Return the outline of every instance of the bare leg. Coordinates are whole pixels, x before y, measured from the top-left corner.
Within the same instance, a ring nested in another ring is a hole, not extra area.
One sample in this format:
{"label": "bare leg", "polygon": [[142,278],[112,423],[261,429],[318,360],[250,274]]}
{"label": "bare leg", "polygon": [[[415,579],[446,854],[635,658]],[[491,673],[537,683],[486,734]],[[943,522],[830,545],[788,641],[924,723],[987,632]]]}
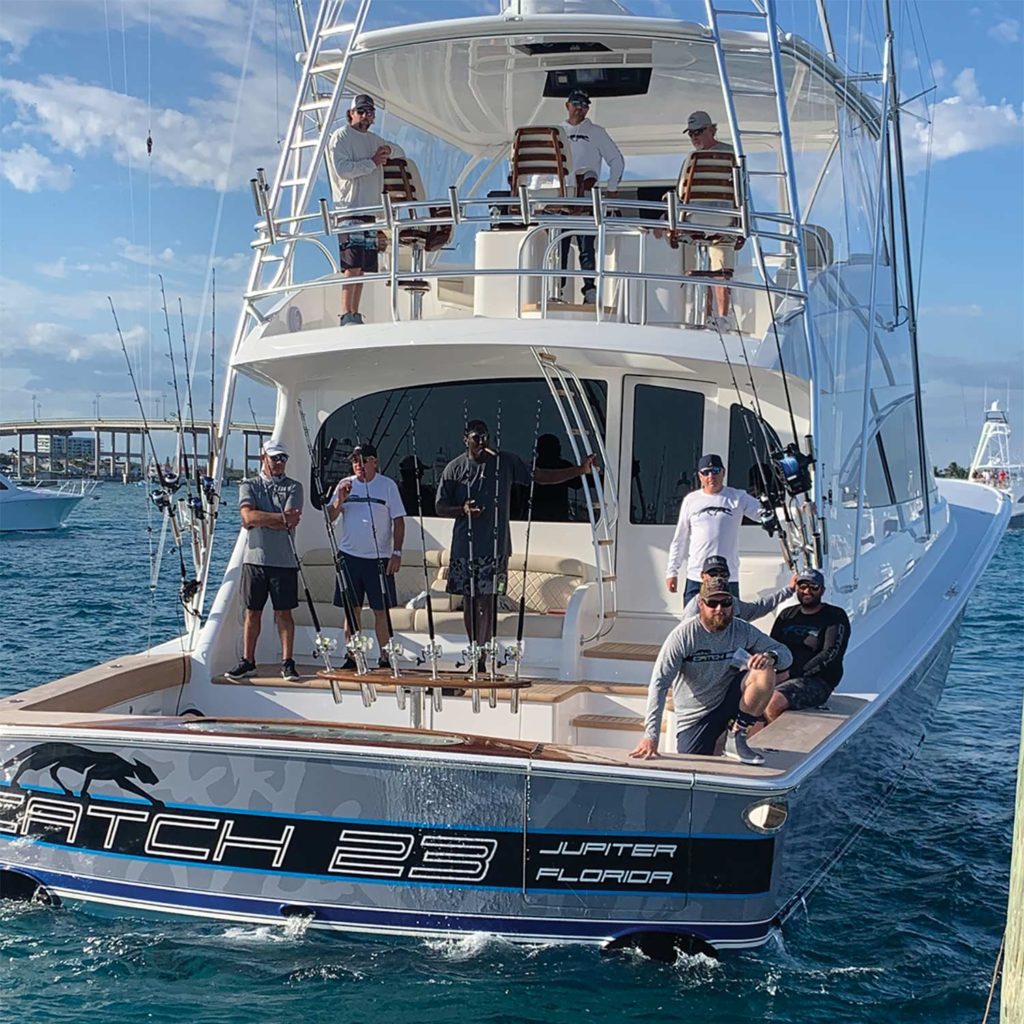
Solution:
{"label": "bare leg", "polygon": [[742,684],[742,693],[739,706],[740,713],[756,718],[763,713],[773,695],[775,682],[775,671],[773,667],[766,669],[752,669],[747,672]]}
{"label": "bare leg", "polygon": [[275,619],[281,644],[282,660],[290,660],[293,656],[294,632],[294,622],[291,610],[275,611]]}
{"label": "bare leg", "polygon": [[384,609],[373,611],[374,617],[375,632],[379,647],[379,650],[382,656],[389,642],[389,637],[387,627],[387,621]]}
{"label": "bare leg", "polygon": [[244,614],[243,627],[243,657],[249,661],[255,664],[255,653],[258,639],[261,631],[262,611],[246,609]]}
{"label": "bare leg", "polygon": [[782,693],[776,691],[772,696],[764,712],[765,717],[769,723],[774,721],[790,707],[787,697]]}
{"label": "bare leg", "polygon": [[[352,312],[358,312],[363,288],[362,283],[342,286],[341,297],[341,311],[343,315]],[[347,269],[344,273],[346,280],[363,276],[363,269]]]}

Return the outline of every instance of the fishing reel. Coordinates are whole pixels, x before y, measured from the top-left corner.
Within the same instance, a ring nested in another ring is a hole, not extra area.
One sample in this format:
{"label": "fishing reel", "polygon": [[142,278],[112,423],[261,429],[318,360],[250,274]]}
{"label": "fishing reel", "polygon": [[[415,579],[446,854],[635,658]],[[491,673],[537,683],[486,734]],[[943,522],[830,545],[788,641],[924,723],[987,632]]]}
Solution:
{"label": "fishing reel", "polygon": [[171,496],[165,489],[159,489],[151,492],[150,497],[153,503],[158,510],[165,513],[170,514],[172,509]]}
{"label": "fishing reel", "polygon": [[775,533],[781,531],[781,528],[775,508],[770,503],[770,499],[762,497],[761,502],[762,506],[759,516],[759,522],[763,529],[768,533],[769,537],[773,537]]}
{"label": "fishing reel", "polygon": [[213,477],[207,476],[202,476],[200,483],[207,505],[213,506],[214,502],[219,496],[215,488],[215,481]]}
{"label": "fishing reel", "polygon": [[180,589],[180,599],[183,606],[190,610],[193,601],[199,592],[200,588],[200,581],[194,578],[189,580],[183,580]]}
{"label": "fishing reel", "polygon": [[442,655],[442,646],[436,639],[428,641],[421,649],[420,653],[416,658],[416,664],[421,665],[429,663],[433,666],[437,664]]}
{"label": "fishing reel", "polygon": [[198,521],[205,519],[205,511],[202,497],[198,495],[191,495],[187,500],[187,504],[193,520]]}
{"label": "fishing reel", "polygon": [[504,645],[504,657],[499,667],[503,667],[512,662],[516,667],[516,673],[518,676],[518,669],[522,662],[525,652],[525,645],[524,641],[517,641],[513,643],[508,643]]}
{"label": "fishing reel", "polygon": [[772,452],[771,457],[774,468],[783,481],[788,494],[793,497],[808,493],[812,490],[811,467],[816,463],[812,456],[802,453],[796,443],[790,443],[783,450]]}
{"label": "fishing reel", "polygon": [[313,653],[314,657],[323,657],[326,661],[331,654],[335,651],[338,645],[338,641],[318,633],[314,639],[314,649]]}

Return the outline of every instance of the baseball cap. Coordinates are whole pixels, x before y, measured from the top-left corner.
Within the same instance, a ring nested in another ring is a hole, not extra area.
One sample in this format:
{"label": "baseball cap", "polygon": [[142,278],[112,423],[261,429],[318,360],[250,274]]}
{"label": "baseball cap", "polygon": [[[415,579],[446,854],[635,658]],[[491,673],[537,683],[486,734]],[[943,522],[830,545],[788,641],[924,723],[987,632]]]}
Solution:
{"label": "baseball cap", "polygon": [[724,470],[724,465],[720,456],[716,454],[710,453],[701,456],[697,467],[698,471],[709,469],[715,469]]}
{"label": "baseball cap", "polygon": [[700,591],[700,595],[702,599],[726,597],[732,598],[733,596],[726,581],[720,577],[712,577],[702,583]]}
{"label": "baseball cap", "polygon": [[272,438],[263,444],[263,453],[269,457],[277,455],[281,455],[288,456],[289,453],[283,443],[279,439]]}
{"label": "baseball cap", "polygon": [[428,468],[425,464],[412,454],[404,457],[399,464],[401,470],[410,472]]}
{"label": "baseball cap", "polygon": [[349,110],[375,110],[375,103],[371,95],[365,94],[356,94],[353,98],[350,104]]}
{"label": "baseball cap", "polygon": [[702,129],[713,125],[714,123],[708,113],[702,110],[697,110],[690,114],[687,121],[687,131],[692,131]]}
{"label": "baseball cap", "polygon": [[588,106],[591,104],[591,100],[588,94],[582,90],[577,89],[570,92],[568,99],[568,103],[575,105],[584,105]]}
{"label": "baseball cap", "polygon": [[354,447],[351,453],[351,459],[363,459],[371,457],[378,457],[378,452],[375,446],[369,443],[364,443]]}
{"label": "baseball cap", "polygon": [[825,584],[825,580],[823,575],[820,571],[813,569],[805,569],[796,574],[796,583],[805,582],[809,582],[819,588],[824,588]]}
{"label": "baseball cap", "polygon": [[702,574],[715,574],[729,576],[730,572],[728,562],[724,556],[718,555],[707,556],[703,564],[702,569]]}

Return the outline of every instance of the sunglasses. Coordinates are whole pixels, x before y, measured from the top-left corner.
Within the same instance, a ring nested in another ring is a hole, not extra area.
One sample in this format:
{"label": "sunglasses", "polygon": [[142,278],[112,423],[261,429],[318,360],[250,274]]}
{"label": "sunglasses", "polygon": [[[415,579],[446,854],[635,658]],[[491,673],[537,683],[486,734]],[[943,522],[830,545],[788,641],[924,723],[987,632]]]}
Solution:
{"label": "sunglasses", "polygon": [[362,108],[356,108],[355,113],[365,116],[375,116],[375,108],[368,108],[364,107]]}
{"label": "sunglasses", "polygon": [[697,129],[687,130],[686,134],[692,138],[705,132],[709,126],[707,126]]}
{"label": "sunglasses", "polygon": [[483,442],[488,440],[489,436],[487,433],[473,432],[466,435],[469,439],[474,440],[478,442]]}
{"label": "sunglasses", "polygon": [[705,606],[712,609],[723,608],[731,608],[734,603],[733,598],[729,597],[730,598],[720,598],[704,599],[703,602]]}
{"label": "sunglasses", "polygon": [[817,591],[822,589],[819,585],[808,582],[800,582],[796,584],[798,590],[806,590]]}
{"label": "sunglasses", "polygon": [[273,455],[267,457],[273,462],[284,462],[288,461],[289,456],[285,455]]}
{"label": "sunglasses", "polygon": [[704,476],[714,476],[719,474],[723,471],[718,468],[711,468],[709,469],[705,469],[699,470],[699,475]]}

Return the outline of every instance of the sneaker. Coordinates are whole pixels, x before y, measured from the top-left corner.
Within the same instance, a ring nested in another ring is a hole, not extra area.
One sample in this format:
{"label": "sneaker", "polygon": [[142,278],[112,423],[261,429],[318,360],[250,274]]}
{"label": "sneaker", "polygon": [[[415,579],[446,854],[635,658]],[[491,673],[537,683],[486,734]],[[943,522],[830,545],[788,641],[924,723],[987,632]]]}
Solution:
{"label": "sneaker", "polygon": [[291,681],[296,681],[300,679],[300,675],[297,671],[294,659],[286,659],[282,661],[281,672],[281,677],[286,680]]}
{"label": "sneaker", "polygon": [[390,670],[391,668],[391,663],[389,657],[386,653],[382,653],[378,660],[378,668]]}
{"label": "sneaker", "polygon": [[255,674],[257,667],[255,663],[243,657],[233,669],[224,673],[226,678],[233,681],[238,681]]}
{"label": "sneaker", "polygon": [[591,305],[596,304],[596,287],[594,286],[583,289],[583,298],[582,300],[584,305]]}
{"label": "sneaker", "polygon": [[339,319],[339,326],[361,325],[365,322],[362,314],[355,312],[351,312],[340,315]]}
{"label": "sneaker", "polygon": [[763,764],[765,760],[764,756],[749,747],[745,733],[731,730],[727,733],[722,756],[746,764],[756,765]]}
{"label": "sneaker", "polygon": [[549,297],[548,302],[550,304],[564,304],[566,301],[561,288]]}
{"label": "sneaker", "polygon": [[723,333],[727,333],[735,329],[731,321],[730,317],[717,315],[710,318],[710,323],[719,331]]}

